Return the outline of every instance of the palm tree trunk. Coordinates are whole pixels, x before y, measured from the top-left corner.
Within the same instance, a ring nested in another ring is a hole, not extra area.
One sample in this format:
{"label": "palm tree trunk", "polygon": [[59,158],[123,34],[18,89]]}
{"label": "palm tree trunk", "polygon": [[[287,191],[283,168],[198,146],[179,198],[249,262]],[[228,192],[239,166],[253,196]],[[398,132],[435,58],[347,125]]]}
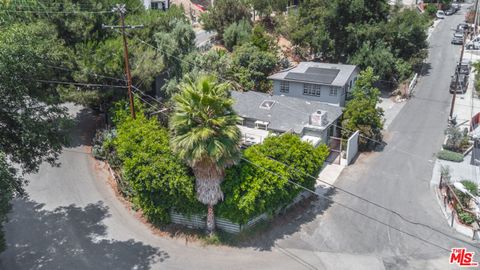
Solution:
{"label": "palm tree trunk", "polygon": [[214,205],[212,204],[208,204],[207,219],[207,234],[212,235],[215,229],[215,224],[214,209]]}

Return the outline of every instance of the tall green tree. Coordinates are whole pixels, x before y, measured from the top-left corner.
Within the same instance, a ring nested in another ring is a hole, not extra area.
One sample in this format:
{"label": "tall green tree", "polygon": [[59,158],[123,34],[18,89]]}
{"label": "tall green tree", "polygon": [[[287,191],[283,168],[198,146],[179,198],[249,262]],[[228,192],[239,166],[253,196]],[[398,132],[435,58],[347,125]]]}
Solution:
{"label": "tall green tree", "polygon": [[[59,105],[59,96],[55,85],[45,81],[58,79],[58,74],[47,65],[58,64],[67,54],[61,45],[62,41],[57,38],[55,31],[52,27],[43,23],[37,23],[28,25],[16,24],[0,31],[0,171],[0,228],[6,217],[6,213],[9,208],[9,201],[15,193],[22,193],[23,179],[18,176],[20,172],[35,172],[42,161],[47,161],[53,164],[60,151],[67,141],[67,115],[65,109]],[[3,238],[0,231],[0,250],[4,247]],[[20,166],[14,168],[13,164]]]}
{"label": "tall green tree", "polygon": [[248,6],[244,1],[234,0],[216,0],[214,6],[208,9],[206,13],[202,14],[201,19],[203,22],[205,30],[215,30],[221,38],[223,37],[224,31],[228,26],[235,22],[239,22],[242,20],[251,21],[251,14],[250,10]]}
{"label": "tall green tree", "polygon": [[240,157],[240,131],[236,125],[240,119],[233,110],[232,106],[234,102],[229,93],[230,87],[229,83],[218,83],[212,76],[201,76],[195,81],[191,80],[180,85],[181,92],[174,97],[175,103],[175,110],[171,118],[170,126],[173,136],[171,143],[174,151],[191,166],[195,176],[197,197],[200,202],[208,206],[207,219],[207,231],[211,233],[215,230],[214,207],[224,197],[221,188],[221,184],[224,179],[226,168],[236,163]]}
{"label": "tall green tree", "polygon": [[382,135],[383,123],[383,110],[377,106],[380,101],[380,92],[378,88],[374,87],[374,83],[378,80],[378,76],[374,75],[373,69],[369,67],[365,70],[361,72],[352,91],[353,98],[347,104],[344,111],[342,125],[342,136],[346,139],[351,136],[351,134],[357,130],[360,130],[359,148],[362,150],[366,150],[371,149],[384,139]]}

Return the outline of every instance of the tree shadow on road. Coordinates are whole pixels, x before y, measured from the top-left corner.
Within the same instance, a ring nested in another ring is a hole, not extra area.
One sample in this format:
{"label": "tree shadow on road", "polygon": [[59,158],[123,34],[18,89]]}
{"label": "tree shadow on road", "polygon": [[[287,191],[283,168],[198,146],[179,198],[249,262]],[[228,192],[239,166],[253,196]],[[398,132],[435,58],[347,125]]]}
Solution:
{"label": "tree shadow on road", "polygon": [[252,247],[259,250],[270,250],[274,247],[277,240],[286,238],[302,230],[304,226],[311,227],[309,226],[318,227],[314,224],[320,220],[319,216],[323,215],[326,210],[334,203],[330,199],[335,195],[336,191],[330,188],[317,188],[316,192],[322,194],[322,196],[313,196],[300,202],[293,207],[269,221],[264,223],[257,227],[233,237],[233,241],[228,241],[228,244],[237,247]]}
{"label": "tree shadow on road", "polygon": [[25,199],[15,199],[14,208],[5,227],[7,234],[7,249],[0,257],[0,269],[150,269],[151,263],[162,262],[170,257],[167,253],[151,246],[133,240],[121,241],[105,239],[107,235],[107,228],[102,221],[109,216],[107,207],[100,202],[94,204],[90,204],[83,208],[73,205],[57,208],[51,211],[44,209],[44,205]]}
{"label": "tree shadow on road", "polygon": [[92,140],[95,134],[97,128],[104,126],[104,118],[102,114],[97,113],[91,109],[87,108],[83,108],[78,111],[74,117],[73,122],[73,127],[70,133],[70,139],[68,147],[89,146],[93,145],[92,144]]}

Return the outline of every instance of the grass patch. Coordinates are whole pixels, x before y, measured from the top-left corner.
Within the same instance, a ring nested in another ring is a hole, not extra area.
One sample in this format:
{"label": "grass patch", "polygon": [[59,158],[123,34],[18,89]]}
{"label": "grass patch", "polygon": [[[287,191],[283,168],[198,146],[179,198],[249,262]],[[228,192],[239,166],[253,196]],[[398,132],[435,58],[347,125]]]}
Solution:
{"label": "grass patch", "polygon": [[463,154],[454,152],[447,150],[442,150],[438,153],[437,154],[437,158],[444,160],[455,162],[461,162],[465,159],[464,158]]}

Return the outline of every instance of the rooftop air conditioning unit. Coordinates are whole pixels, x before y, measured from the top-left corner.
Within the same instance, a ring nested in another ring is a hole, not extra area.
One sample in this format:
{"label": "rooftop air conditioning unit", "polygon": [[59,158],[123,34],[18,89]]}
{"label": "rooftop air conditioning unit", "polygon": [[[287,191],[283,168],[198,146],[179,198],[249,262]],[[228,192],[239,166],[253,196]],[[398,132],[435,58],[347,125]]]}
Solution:
{"label": "rooftop air conditioning unit", "polygon": [[310,115],[310,125],[322,127],[326,126],[328,123],[327,112],[325,111],[318,110]]}

